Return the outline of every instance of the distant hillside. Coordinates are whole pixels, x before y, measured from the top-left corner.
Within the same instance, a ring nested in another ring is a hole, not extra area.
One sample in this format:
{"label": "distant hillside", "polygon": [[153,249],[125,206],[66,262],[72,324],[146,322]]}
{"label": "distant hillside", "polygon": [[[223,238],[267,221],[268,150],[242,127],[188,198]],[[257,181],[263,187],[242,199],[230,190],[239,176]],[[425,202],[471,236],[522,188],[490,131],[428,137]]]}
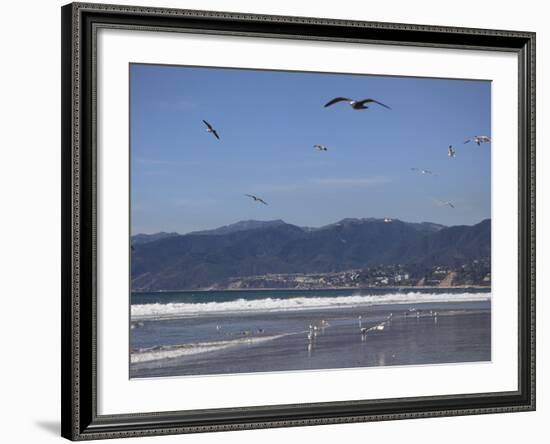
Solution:
{"label": "distant hillside", "polygon": [[455,266],[474,259],[487,259],[490,255],[490,219],[476,225],[447,227],[429,223],[409,223],[396,220],[388,224],[379,219],[345,219],[337,223],[314,229],[298,227],[281,221],[246,221],[212,230],[181,235],[165,233],[160,238],[146,242],[137,242],[133,239],[134,249],[132,253],[132,289],[137,290],[173,290],[207,288],[231,278],[262,275],[272,273],[327,273],[378,265],[403,264]]}
{"label": "distant hillside", "polygon": [[139,244],[146,243],[170,237],[179,236],[179,234],[174,232],[170,233],[164,232],[158,232],[160,233],[148,234],[137,234],[131,237],[132,244],[135,245]]}
{"label": "distant hillside", "polygon": [[259,229],[278,226],[285,225],[285,222],[281,220],[266,221],[246,220],[247,221],[242,221],[210,230],[197,231],[188,233],[194,235],[220,235],[232,233],[240,231]]}

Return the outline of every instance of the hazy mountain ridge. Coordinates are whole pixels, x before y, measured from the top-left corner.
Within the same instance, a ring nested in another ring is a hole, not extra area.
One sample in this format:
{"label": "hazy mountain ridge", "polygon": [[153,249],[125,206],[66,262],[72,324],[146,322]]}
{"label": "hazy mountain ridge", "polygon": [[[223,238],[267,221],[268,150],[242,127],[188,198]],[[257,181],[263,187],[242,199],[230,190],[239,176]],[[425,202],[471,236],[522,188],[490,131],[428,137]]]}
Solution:
{"label": "hazy mountain ridge", "polygon": [[388,224],[379,219],[344,219],[338,223],[315,229],[303,228],[280,221],[244,221],[217,229],[183,235],[167,236],[144,243],[134,243],[135,247],[132,253],[132,287],[136,290],[171,290],[208,288],[230,278],[278,273],[326,273],[385,264],[407,264],[456,266],[464,261],[489,258],[490,252],[490,219],[476,225],[447,227],[429,223],[409,223],[396,220]]}
{"label": "hazy mountain ridge", "polygon": [[274,226],[284,225],[286,223],[284,221],[279,219],[280,220],[264,221],[252,220],[240,221],[236,223],[209,230],[195,231],[187,234],[191,235],[220,235],[227,234],[240,231],[244,231],[257,229],[261,229]]}
{"label": "hazy mountain ridge", "polygon": [[154,241],[170,237],[180,236],[180,234],[175,232],[159,232],[152,234],[138,234],[131,236],[131,240],[133,245],[135,245]]}
{"label": "hazy mountain ridge", "polygon": [[[212,229],[193,231],[185,234],[181,234],[176,232],[161,232],[150,234],[143,234],[141,233],[131,236],[132,242],[136,244],[148,242],[168,237],[191,235],[214,235],[227,234],[240,231],[244,231],[282,225],[290,225],[280,219],[267,221],[251,220],[246,220]],[[320,227],[299,227],[306,231],[314,231],[321,230],[347,224],[356,224],[368,222],[383,222],[383,219],[375,218],[345,218],[338,222]],[[429,222],[412,223],[408,222],[406,223],[422,231],[437,231],[447,226]],[[401,222],[396,219],[395,222]]]}

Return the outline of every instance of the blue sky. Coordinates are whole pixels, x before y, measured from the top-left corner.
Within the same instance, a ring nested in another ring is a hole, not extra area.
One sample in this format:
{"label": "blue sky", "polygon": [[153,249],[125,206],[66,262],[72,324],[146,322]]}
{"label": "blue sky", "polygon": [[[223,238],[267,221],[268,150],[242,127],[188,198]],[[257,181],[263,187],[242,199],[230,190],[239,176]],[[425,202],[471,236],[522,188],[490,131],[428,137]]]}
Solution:
{"label": "blue sky", "polygon": [[[448,225],[474,224],[490,216],[490,145],[463,144],[472,135],[490,135],[491,83],[482,81],[187,67],[132,64],[130,68],[131,144],[131,234],[164,231],[186,232],[218,227],[246,219],[266,220],[281,219],[300,226],[321,226],[348,217],[388,217],[409,221],[429,221]],[[343,102],[324,109],[324,104],[336,96],[376,99],[390,106],[391,110],[376,105],[356,111]],[[202,119],[209,121],[219,133],[221,140],[206,132]],[[255,203],[243,194],[254,194],[268,202],[268,206]],[[414,167],[432,170],[434,175],[420,175],[410,170]],[[456,209],[437,205],[433,199],[452,201]],[[456,157],[451,159],[446,155],[449,143],[456,148]],[[314,143],[326,145],[329,151],[320,152],[313,148]]]}

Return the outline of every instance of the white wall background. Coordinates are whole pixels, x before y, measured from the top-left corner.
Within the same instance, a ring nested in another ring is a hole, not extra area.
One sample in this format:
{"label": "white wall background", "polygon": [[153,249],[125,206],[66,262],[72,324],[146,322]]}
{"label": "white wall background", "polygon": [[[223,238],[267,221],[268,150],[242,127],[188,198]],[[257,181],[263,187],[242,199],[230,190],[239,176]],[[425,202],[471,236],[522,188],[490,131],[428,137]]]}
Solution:
{"label": "white wall background", "polygon": [[[3,3],[0,31],[0,150],[0,277],[0,360],[0,434],[4,443],[44,443],[59,441],[60,381],[60,246],[60,7],[64,2],[57,0],[30,0],[19,2],[13,1]],[[550,414],[550,385],[545,383],[546,358],[544,352],[550,330],[544,323],[547,306],[543,300],[547,284],[544,279],[548,236],[543,232],[544,222],[548,220],[548,206],[543,201],[550,182],[543,177],[550,156],[544,154],[545,110],[550,99],[542,76],[550,54],[550,33],[545,29],[550,23],[543,1],[499,1],[463,0],[456,2],[421,0],[389,0],[382,2],[268,0],[261,2],[250,0],[194,0],[132,1],[116,0],[117,3],[287,15],[300,15],[349,19],[537,31],[538,193],[538,323],[538,412],[312,427],[134,439],[125,442],[162,442],[213,443],[219,441],[243,444],[261,441],[267,443],[305,441],[328,442],[348,440],[396,442],[455,443],[490,441],[503,443],[520,441],[543,442]]]}

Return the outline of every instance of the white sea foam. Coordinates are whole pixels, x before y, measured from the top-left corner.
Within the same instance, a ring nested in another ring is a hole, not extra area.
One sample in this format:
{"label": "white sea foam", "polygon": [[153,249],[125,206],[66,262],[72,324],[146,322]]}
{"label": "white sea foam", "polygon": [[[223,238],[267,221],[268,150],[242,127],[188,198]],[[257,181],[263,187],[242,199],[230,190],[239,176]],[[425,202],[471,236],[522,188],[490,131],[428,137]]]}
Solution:
{"label": "white sea foam", "polygon": [[394,293],[382,295],[360,295],[325,297],[268,298],[260,299],[240,299],[224,302],[188,303],[170,303],[162,304],[158,303],[131,305],[131,312],[132,320],[145,320],[178,318],[222,313],[226,314],[246,312],[274,312],[311,309],[315,310],[342,307],[351,307],[358,306],[436,302],[451,302],[486,301],[490,299],[490,293],[431,293],[409,292],[407,293]]}
{"label": "white sea foam", "polygon": [[239,338],[231,340],[194,343],[188,344],[154,347],[131,352],[130,361],[134,364],[155,361],[165,359],[169,359],[221,350],[248,344],[257,344],[279,338],[285,336],[284,334],[267,336]]}

